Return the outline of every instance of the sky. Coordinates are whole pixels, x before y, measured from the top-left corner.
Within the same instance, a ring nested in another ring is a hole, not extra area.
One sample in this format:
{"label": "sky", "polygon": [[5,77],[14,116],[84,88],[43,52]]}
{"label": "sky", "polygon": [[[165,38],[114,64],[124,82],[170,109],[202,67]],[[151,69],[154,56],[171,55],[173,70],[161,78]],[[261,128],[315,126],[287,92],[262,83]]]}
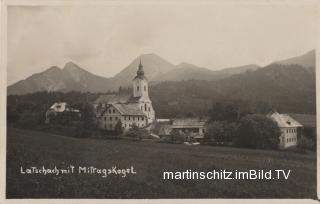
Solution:
{"label": "sky", "polygon": [[185,3],[167,3],[132,3],[122,4],[55,6],[9,6],[7,20],[7,85],[11,84],[53,66],[63,67],[67,62],[72,61],[88,71],[100,76],[111,77],[127,66],[130,62],[141,54],[154,53],[174,64],[185,62],[215,70],[248,64],[266,65],[274,61],[300,55],[316,47],[316,7],[312,5],[256,4],[235,4]]}

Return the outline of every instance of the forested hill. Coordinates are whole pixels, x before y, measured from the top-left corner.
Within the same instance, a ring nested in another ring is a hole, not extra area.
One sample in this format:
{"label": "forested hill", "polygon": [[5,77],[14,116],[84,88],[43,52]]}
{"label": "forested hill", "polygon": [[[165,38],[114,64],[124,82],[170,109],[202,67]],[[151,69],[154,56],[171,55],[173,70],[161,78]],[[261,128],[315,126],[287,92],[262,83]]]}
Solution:
{"label": "forested hill", "polygon": [[248,103],[249,109],[253,110],[258,106],[268,106],[281,112],[304,113],[315,113],[316,106],[315,74],[314,69],[307,68],[297,65],[290,65],[272,64],[255,71],[250,71],[223,79],[216,81],[198,81],[194,80],[177,82],[164,82],[154,86],[150,89],[150,93],[155,109],[160,117],[173,116],[181,114],[200,115],[207,113],[211,107],[212,103],[233,101],[236,103]]}
{"label": "forested hill", "polygon": [[[272,110],[276,110],[280,112],[301,113],[315,114],[316,108],[315,70],[297,65],[288,65],[273,64],[253,71],[249,71],[226,78],[214,81],[198,80],[190,80],[175,82],[164,82],[154,85],[149,89],[152,102],[158,118],[164,117],[195,116],[200,116],[209,115],[213,105],[217,103],[226,104],[232,103],[230,109],[236,109],[240,107],[247,112],[266,112]],[[99,95],[99,93],[92,93],[70,92],[65,93],[59,92],[37,92],[32,94],[20,95],[14,95],[8,96],[8,109],[20,112],[24,110],[29,110],[44,111],[56,101],[66,101],[77,108],[81,107],[83,103],[94,101]]]}

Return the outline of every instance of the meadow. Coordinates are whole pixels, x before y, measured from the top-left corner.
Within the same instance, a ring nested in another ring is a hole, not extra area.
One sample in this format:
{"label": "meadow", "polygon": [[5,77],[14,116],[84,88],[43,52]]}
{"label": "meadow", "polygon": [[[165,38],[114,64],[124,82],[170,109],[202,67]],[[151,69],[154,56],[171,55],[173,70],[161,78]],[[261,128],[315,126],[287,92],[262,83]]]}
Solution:
{"label": "meadow", "polygon": [[[149,141],[147,142],[123,140],[82,139],[62,136],[36,131],[8,128],[7,133],[7,159],[6,192],[7,198],[316,198],[316,154],[311,152],[305,154],[286,151],[276,151],[200,145],[196,146],[190,146],[179,144],[167,144]],[[289,180],[162,180],[162,171],[184,171],[188,169],[195,171],[208,171],[225,169],[229,170],[272,169],[292,170]],[[133,166],[137,174],[128,175],[127,177],[111,176],[103,178],[99,175],[76,174],[64,175],[42,175],[36,174],[24,175],[20,173],[20,167],[42,166],[51,167],[66,167],[70,165],[79,166],[94,166],[98,168],[108,168],[115,166],[122,168]]]}

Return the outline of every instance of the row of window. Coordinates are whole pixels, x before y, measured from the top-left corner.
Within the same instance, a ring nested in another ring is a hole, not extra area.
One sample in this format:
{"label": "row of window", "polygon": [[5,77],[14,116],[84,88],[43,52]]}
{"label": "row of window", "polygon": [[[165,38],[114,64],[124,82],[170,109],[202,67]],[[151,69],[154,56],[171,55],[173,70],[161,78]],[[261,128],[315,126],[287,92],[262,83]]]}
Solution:
{"label": "row of window", "polygon": [[[137,116],[137,117],[138,122],[141,118],[142,121],[144,121],[144,117],[141,117]],[[132,117],[133,122],[136,118],[135,116],[132,116]],[[124,116],[124,120],[127,120],[127,116]],[[131,116],[128,116],[128,120],[131,120]]]}
{"label": "row of window", "polygon": [[[146,105],[145,103],[144,108],[146,112],[148,110],[150,113],[150,109],[151,110],[149,106],[147,109],[147,104]],[[141,110],[143,110],[143,106],[141,106]]]}
{"label": "row of window", "polygon": [[[109,117],[110,121],[114,120],[113,119],[113,117]],[[104,117],[104,121],[108,120],[107,119],[107,117]],[[118,119],[118,117],[115,117],[115,121],[119,120]]]}
{"label": "row of window", "polygon": [[289,133],[296,133],[297,131],[297,129],[293,128],[291,129],[287,129],[286,132]]}
{"label": "row of window", "polygon": [[[144,121],[144,117],[141,117],[137,116],[137,119],[139,122],[140,120]],[[124,120],[127,120],[128,117],[128,120],[131,120],[131,116],[126,117],[128,116],[124,116]],[[136,118],[135,116],[134,116],[132,116],[133,122]],[[113,120],[113,117],[109,117],[109,120],[112,121]],[[118,117],[116,117],[114,118],[116,122],[118,119]],[[108,120],[107,119],[107,117],[104,117],[104,121]]]}
{"label": "row of window", "polygon": [[115,109],[109,109],[109,114],[114,113],[115,113]]}
{"label": "row of window", "polygon": [[[123,127],[127,128],[125,127],[127,127],[131,128],[132,126],[132,124],[128,124],[127,126],[127,124],[123,124]],[[139,122],[137,125],[136,123],[137,127],[142,127],[145,125],[141,124],[140,126]],[[114,128],[113,127],[113,125],[111,124],[109,124],[110,129]],[[104,128],[107,129],[107,124],[104,124]]]}
{"label": "row of window", "polygon": [[[127,128],[125,127],[127,127],[131,128],[132,126],[132,124],[128,124],[127,126],[127,124],[123,124],[123,127]],[[137,127],[143,127],[145,125],[141,124],[140,126],[139,122],[137,125],[136,123]]]}
{"label": "row of window", "polygon": [[295,138],[287,138],[287,143],[290,142],[296,142],[297,140],[297,138],[293,137]]}

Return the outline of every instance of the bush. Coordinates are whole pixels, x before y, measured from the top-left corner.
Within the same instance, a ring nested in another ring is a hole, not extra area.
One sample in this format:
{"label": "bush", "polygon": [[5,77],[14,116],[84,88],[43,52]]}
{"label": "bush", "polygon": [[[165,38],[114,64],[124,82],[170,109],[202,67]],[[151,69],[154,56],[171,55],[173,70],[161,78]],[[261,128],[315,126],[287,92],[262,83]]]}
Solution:
{"label": "bush", "polygon": [[147,130],[142,128],[140,128],[135,124],[133,124],[129,131],[126,134],[126,136],[130,137],[137,140],[142,140],[143,138],[147,138],[149,134]]}
{"label": "bush", "polygon": [[171,134],[170,137],[170,139],[168,141],[171,143],[178,143],[180,144],[186,141],[186,137],[184,133],[176,129],[173,129],[170,134]]}
{"label": "bush", "polygon": [[123,133],[123,129],[121,120],[119,120],[116,125],[115,128],[114,132],[115,132],[116,135],[121,135]]}
{"label": "bush", "polygon": [[207,130],[205,136],[205,140],[210,143],[221,144],[221,143],[228,144],[232,143],[234,140],[237,130],[237,124],[233,122],[231,123],[224,121],[215,121],[213,122],[212,122],[208,125]]}
{"label": "bush", "polygon": [[77,128],[76,137],[83,138],[92,136],[92,135],[96,128],[95,129],[95,124],[94,117],[95,117],[94,113],[93,108],[90,104],[86,103],[84,104],[83,104],[81,112],[82,114],[80,122],[77,124]]}
{"label": "bush", "polygon": [[315,151],[316,149],[316,145],[315,141],[312,140],[312,139],[302,135],[298,141],[298,147],[302,149]]}
{"label": "bush", "polygon": [[44,118],[42,113],[30,111],[31,110],[25,110],[20,116],[17,122],[17,126],[22,128],[33,129],[39,125],[43,123]]}
{"label": "bush", "polygon": [[239,125],[238,132],[236,140],[236,145],[240,146],[252,148],[269,149],[277,149],[279,142],[279,137],[281,133],[279,128],[275,122],[269,118],[263,115],[255,114],[251,114],[241,118]]}

